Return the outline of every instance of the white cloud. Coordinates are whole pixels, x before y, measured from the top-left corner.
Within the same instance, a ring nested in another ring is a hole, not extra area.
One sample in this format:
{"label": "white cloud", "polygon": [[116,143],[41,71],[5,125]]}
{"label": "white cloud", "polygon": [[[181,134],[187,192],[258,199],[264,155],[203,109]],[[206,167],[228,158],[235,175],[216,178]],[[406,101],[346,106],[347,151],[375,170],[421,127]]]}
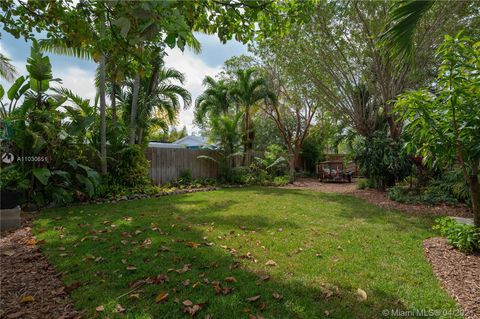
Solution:
{"label": "white cloud", "polygon": [[54,77],[62,79],[62,86],[69,89],[81,97],[89,100],[90,98],[92,105],[95,97],[96,91],[94,84],[94,76],[93,72],[83,70],[77,67],[69,67],[62,70],[58,70],[53,66],[53,73]]}
{"label": "white cloud", "polygon": [[[165,63],[167,67],[175,68],[185,74],[186,80],[185,86],[187,90],[189,90],[192,96],[192,102],[204,91],[202,84],[204,77],[208,75],[213,76],[220,72],[220,67],[211,67],[209,66],[197,56],[193,53],[188,51],[182,52],[178,49],[168,51],[169,55],[165,57]],[[190,134],[194,131],[193,118],[193,105],[187,110],[183,110],[180,112],[179,123],[180,128],[185,124]]]}

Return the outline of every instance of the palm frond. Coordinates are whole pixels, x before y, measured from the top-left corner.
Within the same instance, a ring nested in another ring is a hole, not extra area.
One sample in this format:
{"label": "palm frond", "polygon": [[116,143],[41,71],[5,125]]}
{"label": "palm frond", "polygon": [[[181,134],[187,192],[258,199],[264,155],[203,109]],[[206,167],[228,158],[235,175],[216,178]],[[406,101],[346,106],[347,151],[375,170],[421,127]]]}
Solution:
{"label": "palm frond", "polygon": [[421,20],[434,4],[436,0],[402,0],[394,3],[390,9],[389,13],[390,17],[390,22],[387,30],[382,34],[381,39],[390,49],[392,56],[396,57],[400,56],[411,57],[413,54],[415,45],[414,42],[415,35],[419,21]]}
{"label": "palm frond", "polygon": [[12,61],[11,60],[2,54],[0,52],[0,77],[1,77],[8,81],[13,81],[15,77],[17,74],[17,72],[14,66],[10,63]]}
{"label": "palm frond", "polygon": [[82,59],[91,60],[92,58],[92,53],[90,49],[86,47],[70,47],[66,46],[64,42],[59,39],[43,39],[38,41],[39,46],[42,51],[60,55],[75,57]]}

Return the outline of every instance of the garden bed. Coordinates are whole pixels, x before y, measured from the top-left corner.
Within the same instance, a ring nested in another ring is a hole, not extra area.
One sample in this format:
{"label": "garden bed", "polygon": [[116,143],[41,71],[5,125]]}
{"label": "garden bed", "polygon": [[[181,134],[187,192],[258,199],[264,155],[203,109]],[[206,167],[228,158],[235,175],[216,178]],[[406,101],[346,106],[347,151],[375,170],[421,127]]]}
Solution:
{"label": "garden bed", "polygon": [[17,318],[25,319],[34,318],[77,318],[80,314],[75,308],[68,295],[68,287],[65,287],[52,266],[48,262],[46,258],[41,252],[40,248],[31,232],[31,223],[34,215],[22,213],[22,228],[12,231],[3,232],[0,241],[0,261],[1,275],[0,279],[2,290],[0,301],[0,318],[12,319]]}
{"label": "garden bed", "polygon": [[434,273],[441,282],[443,287],[457,301],[464,311],[465,319],[480,319],[480,254],[469,254],[463,253],[455,249],[442,238],[431,238],[424,241],[424,247],[426,255],[432,266]]}

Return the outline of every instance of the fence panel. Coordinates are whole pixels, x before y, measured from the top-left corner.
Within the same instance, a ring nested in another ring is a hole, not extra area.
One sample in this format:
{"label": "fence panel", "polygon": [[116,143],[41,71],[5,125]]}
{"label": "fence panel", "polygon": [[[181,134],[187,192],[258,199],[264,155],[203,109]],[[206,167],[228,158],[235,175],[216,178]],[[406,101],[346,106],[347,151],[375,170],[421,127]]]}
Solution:
{"label": "fence panel", "polygon": [[209,159],[198,158],[198,156],[203,155],[209,156],[218,159],[218,155],[215,151],[207,150],[200,150],[165,148],[147,148],[146,155],[150,163],[150,170],[149,175],[153,182],[158,185],[165,183],[179,177],[182,171],[189,170],[191,173],[193,178],[203,178],[201,177],[216,178],[219,174],[219,167],[217,163]]}

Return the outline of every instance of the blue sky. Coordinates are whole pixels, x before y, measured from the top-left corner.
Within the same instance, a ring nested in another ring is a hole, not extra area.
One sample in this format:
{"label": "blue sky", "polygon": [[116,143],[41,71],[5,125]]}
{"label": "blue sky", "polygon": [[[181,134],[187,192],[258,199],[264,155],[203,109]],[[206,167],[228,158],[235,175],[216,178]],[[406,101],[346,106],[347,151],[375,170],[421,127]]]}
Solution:
{"label": "blue sky", "polygon": [[[214,75],[219,72],[222,65],[225,60],[233,56],[247,53],[247,46],[233,40],[224,45],[213,35],[197,34],[197,38],[202,45],[202,50],[200,54],[196,54],[187,49],[184,53],[177,49],[168,51],[168,55],[165,59],[166,65],[177,69],[186,75],[186,87],[195,99],[203,90],[201,82],[206,75]],[[95,89],[93,83],[94,72],[96,65],[92,62],[75,58],[49,54],[52,65],[54,77],[63,79],[63,85],[83,97],[93,99],[95,95]],[[16,39],[3,31],[0,41],[0,51],[12,60],[20,75],[26,74],[25,63],[30,53],[30,45],[22,39]],[[192,123],[193,115],[193,107],[188,110],[182,110],[179,119],[179,127],[186,125],[190,133],[195,130]],[[8,88],[10,84],[1,79],[0,82],[3,86]]]}

